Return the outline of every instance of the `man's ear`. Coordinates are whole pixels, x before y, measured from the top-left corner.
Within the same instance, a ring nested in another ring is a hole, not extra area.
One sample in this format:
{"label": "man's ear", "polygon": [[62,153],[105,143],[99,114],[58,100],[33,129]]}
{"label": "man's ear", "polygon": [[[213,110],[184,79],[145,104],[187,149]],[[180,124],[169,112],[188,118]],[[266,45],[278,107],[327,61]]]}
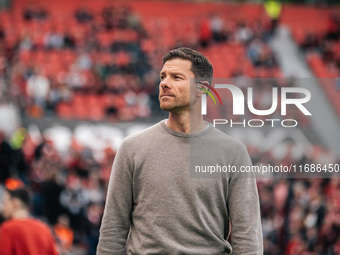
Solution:
{"label": "man's ear", "polygon": [[13,206],[14,209],[17,210],[22,208],[22,203],[19,199],[15,198],[11,198],[11,202]]}
{"label": "man's ear", "polygon": [[202,81],[195,83],[197,84],[196,88],[197,86],[197,95],[200,96],[207,93],[205,92],[208,91],[209,91],[209,82],[207,81]]}

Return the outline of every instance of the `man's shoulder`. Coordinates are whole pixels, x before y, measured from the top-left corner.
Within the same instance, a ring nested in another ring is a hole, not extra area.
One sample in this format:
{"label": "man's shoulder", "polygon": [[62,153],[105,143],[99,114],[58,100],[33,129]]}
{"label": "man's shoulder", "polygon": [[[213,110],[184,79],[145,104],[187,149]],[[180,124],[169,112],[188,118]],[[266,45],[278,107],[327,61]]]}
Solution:
{"label": "man's shoulder", "polygon": [[[9,219],[2,223],[1,228],[3,230],[5,230],[10,229],[14,227],[19,226],[23,223],[23,220],[15,219]],[[26,222],[26,219],[25,220]]]}
{"label": "man's shoulder", "polygon": [[9,219],[2,223],[0,230],[0,233],[4,234],[5,233],[7,234],[17,232],[18,227],[19,228],[22,228],[24,225],[22,220],[14,219]]}
{"label": "man's shoulder", "polygon": [[161,122],[159,122],[143,130],[136,133],[130,135],[125,138],[122,143],[123,146],[134,146],[137,144],[144,144],[151,141],[151,140],[156,138],[155,137],[162,131]]}
{"label": "man's shoulder", "polygon": [[1,226],[1,230],[4,231],[10,231],[10,230],[24,227],[28,227],[32,229],[33,230],[34,229],[38,231],[45,230],[49,230],[49,227],[43,222],[37,219],[33,218],[27,218],[23,219],[13,219],[5,221]]}
{"label": "man's shoulder", "polygon": [[3,222],[0,226],[0,233],[4,231],[8,231],[6,230],[10,229],[13,224],[13,220],[7,220]]}

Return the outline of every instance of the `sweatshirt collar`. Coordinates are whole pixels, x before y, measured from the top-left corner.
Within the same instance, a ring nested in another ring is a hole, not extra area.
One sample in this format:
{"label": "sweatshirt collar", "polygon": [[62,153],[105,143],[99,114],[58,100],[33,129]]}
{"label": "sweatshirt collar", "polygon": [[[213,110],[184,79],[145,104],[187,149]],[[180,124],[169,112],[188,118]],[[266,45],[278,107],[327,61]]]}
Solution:
{"label": "sweatshirt collar", "polygon": [[191,138],[196,137],[200,137],[210,132],[213,128],[213,127],[210,123],[206,122],[207,126],[205,129],[199,132],[193,133],[188,133],[178,132],[168,127],[167,123],[166,125],[167,118],[166,120],[162,120],[160,123],[162,127],[166,132],[170,134],[178,137]]}

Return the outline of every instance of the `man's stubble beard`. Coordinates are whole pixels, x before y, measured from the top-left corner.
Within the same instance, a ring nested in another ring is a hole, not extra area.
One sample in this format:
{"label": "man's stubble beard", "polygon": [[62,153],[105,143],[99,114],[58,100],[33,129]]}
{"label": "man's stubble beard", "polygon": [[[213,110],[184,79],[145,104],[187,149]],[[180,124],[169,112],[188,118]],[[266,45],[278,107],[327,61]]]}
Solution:
{"label": "man's stubble beard", "polygon": [[173,113],[178,113],[186,109],[190,110],[190,103],[178,103],[174,102],[176,103],[169,105],[163,104],[163,107],[161,103],[160,104],[160,108],[164,111],[165,111]]}

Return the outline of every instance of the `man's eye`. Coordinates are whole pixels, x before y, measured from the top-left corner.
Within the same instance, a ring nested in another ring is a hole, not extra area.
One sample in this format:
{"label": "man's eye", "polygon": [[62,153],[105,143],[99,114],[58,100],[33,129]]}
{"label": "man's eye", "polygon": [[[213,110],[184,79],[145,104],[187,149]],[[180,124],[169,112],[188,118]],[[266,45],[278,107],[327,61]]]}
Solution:
{"label": "man's eye", "polygon": [[183,79],[179,76],[175,76],[175,79]]}
{"label": "man's eye", "polygon": [[164,76],[160,76],[160,79],[163,80],[164,78]]}

